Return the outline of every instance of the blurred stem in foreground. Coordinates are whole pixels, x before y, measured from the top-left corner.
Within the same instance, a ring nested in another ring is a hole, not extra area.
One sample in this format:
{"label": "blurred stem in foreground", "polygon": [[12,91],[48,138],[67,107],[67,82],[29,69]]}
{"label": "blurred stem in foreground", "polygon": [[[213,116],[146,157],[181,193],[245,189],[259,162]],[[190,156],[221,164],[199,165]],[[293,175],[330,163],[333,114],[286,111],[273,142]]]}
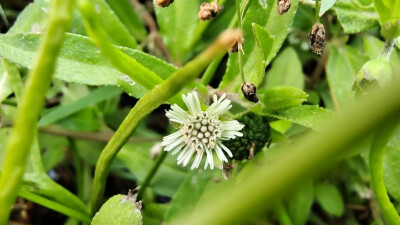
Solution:
{"label": "blurred stem in foreground", "polygon": [[29,75],[22,101],[17,114],[17,118],[7,145],[5,160],[2,169],[2,174],[0,178],[0,225],[6,225],[13,204],[19,191],[21,180],[25,170],[31,147],[37,128],[37,122],[43,107],[46,93],[49,87],[55,67],[56,60],[63,42],[64,34],[68,28],[75,4],[75,0],[56,0],[52,2],[52,10],[50,14],[48,29],[43,39]]}
{"label": "blurred stem in foreground", "polygon": [[151,112],[163,103],[180,91],[186,84],[195,79],[214,58],[225,53],[228,48],[236,41],[238,41],[242,34],[240,30],[230,30],[221,34],[213,44],[194,59],[181,68],[177,70],[167,79],[148,92],[147,94],[140,99],[125,118],[116,132],[103,150],[97,162],[96,167],[90,204],[92,213],[96,212],[105,189],[105,185],[112,161],[121,148],[126,142],[140,121]]}
{"label": "blurred stem in foreground", "polygon": [[[346,151],[372,132],[379,131],[389,122],[393,122],[393,118],[397,118],[400,113],[400,80],[394,80],[390,84],[364,99],[360,99],[359,103],[353,105],[343,111],[340,117],[335,117],[325,123],[324,127],[318,132],[311,132],[305,135],[293,145],[282,147],[276,152],[276,161],[265,163],[258,161],[256,165],[252,163],[244,168],[237,178],[234,184],[230,182],[222,183],[209,192],[205,194],[199,202],[194,212],[188,212],[181,217],[174,220],[168,224],[181,225],[187,224],[196,225],[206,224],[211,225],[240,224],[246,221],[254,215],[274,207],[274,203],[284,196],[291,187],[295,187],[297,183],[315,174],[330,165]],[[220,216],[223,211],[225,216]]]}
{"label": "blurred stem in foreground", "polygon": [[383,164],[383,159],[388,142],[391,138],[392,134],[397,126],[397,123],[389,122],[391,123],[384,127],[377,132],[370,151],[369,158],[370,169],[371,177],[371,184],[378,203],[381,209],[385,219],[388,224],[400,224],[400,218],[387,193],[384,181]]}

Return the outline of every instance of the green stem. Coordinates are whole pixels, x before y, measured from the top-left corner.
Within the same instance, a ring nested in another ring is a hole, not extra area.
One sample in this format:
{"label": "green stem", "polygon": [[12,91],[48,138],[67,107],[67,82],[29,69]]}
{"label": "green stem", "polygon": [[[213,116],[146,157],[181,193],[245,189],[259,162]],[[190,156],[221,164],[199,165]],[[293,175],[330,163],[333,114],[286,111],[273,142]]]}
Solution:
{"label": "green stem", "polygon": [[276,206],[276,212],[278,219],[280,225],[291,225],[294,223],[292,223],[290,218],[284,205],[282,202],[283,201],[279,201]]}
{"label": "green stem", "polygon": [[25,190],[19,190],[18,195],[28,200],[36,203],[45,207],[61,213],[70,217],[80,220],[84,222],[89,223],[91,222],[91,218],[84,214],[80,212],[48,199]]}
{"label": "green stem", "polygon": [[[238,49],[238,56],[239,70],[242,81],[243,82],[245,82],[245,79],[243,71],[242,58],[243,56],[242,49]],[[236,0],[236,7],[238,22],[238,27],[241,31],[242,29],[242,19],[240,7],[241,0]],[[242,45],[239,45],[240,42],[238,41],[238,45],[240,46]]]}
{"label": "green stem", "polygon": [[320,0],[316,0],[315,3],[315,18],[316,22],[319,22],[320,18],[319,16],[320,8],[320,4],[321,6]]}
{"label": "green stem", "polygon": [[371,184],[378,203],[388,224],[400,224],[400,218],[395,208],[391,202],[386,189],[384,181],[383,164],[383,157],[384,157],[387,144],[392,134],[396,127],[396,123],[391,123],[387,126],[377,132],[371,148],[369,158],[371,178]]}
{"label": "green stem", "polygon": [[167,155],[168,152],[166,151],[162,151],[157,158],[157,159],[150,171],[147,175],[143,183],[140,188],[139,192],[138,193],[138,197],[140,197],[144,194],[147,187],[150,183],[152,179],[158,170],[160,166],[164,160]]}
{"label": "green stem", "polygon": [[[187,224],[196,225],[206,224],[210,225],[229,224],[241,224],[256,214],[272,208],[273,203],[286,194],[288,190],[302,180],[315,174],[330,165],[350,148],[358,143],[372,132],[381,130],[382,126],[390,122],[400,114],[400,80],[393,80],[389,85],[359,102],[348,107],[338,116],[326,122],[319,132],[311,132],[296,141],[296,145],[284,146],[276,150],[276,156],[277,160],[272,163],[268,161],[264,163],[259,162],[253,166],[246,166],[235,180],[234,186],[230,182],[222,183],[204,196],[198,204],[194,212],[183,213],[181,217],[174,220],[168,224],[181,225]],[[221,212],[225,212],[222,217]]]}
{"label": "green stem", "polygon": [[83,182],[84,176],[82,167],[82,163],[79,157],[78,151],[75,143],[74,139],[70,138],[68,138],[70,149],[72,153],[75,166],[75,170],[77,187],[77,195],[83,202],[84,200],[84,189]]}
{"label": "green stem", "polygon": [[1,101],[1,105],[2,104],[13,106],[17,106],[17,102],[15,100],[9,99],[3,99],[5,100]]}
{"label": "green stem", "polygon": [[118,129],[103,150],[97,162],[96,167],[90,204],[92,212],[93,214],[97,209],[104,191],[106,179],[110,169],[110,166],[117,153],[126,142],[140,121],[152,111],[168,99],[177,93],[188,83],[196,78],[200,73],[210,62],[214,58],[221,54],[225,53],[226,49],[239,39],[240,32],[236,31],[226,31],[207,49],[183,67],[177,70],[167,79],[150,91],[138,101],[134,107],[125,118]]}
{"label": "green stem", "polygon": [[385,60],[389,61],[392,51],[393,50],[395,45],[396,39],[387,39],[381,53],[379,57],[380,58],[387,59]]}
{"label": "green stem", "polygon": [[68,28],[74,6],[74,0],[54,0],[53,7],[50,16],[48,29],[43,39],[35,61],[29,74],[25,92],[22,102],[18,111],[15,125],[10,136],[6,150],[6,155],[2,170],[2,175],[0,179],[0,224],[2,225],[7,223],[11,208],[17,196],[29,154],[34,137],[35,130],[37,129],[37,122],[43,107],[46,93],[49,87],[55,67],[56,60],[60,50],[64,37],[64,33]]}

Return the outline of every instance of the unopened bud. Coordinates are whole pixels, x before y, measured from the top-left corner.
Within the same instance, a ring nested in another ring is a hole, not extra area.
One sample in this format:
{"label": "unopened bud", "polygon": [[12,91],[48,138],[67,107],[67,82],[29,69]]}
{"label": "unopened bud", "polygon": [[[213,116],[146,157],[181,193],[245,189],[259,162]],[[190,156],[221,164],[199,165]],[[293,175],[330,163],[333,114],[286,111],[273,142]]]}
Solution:
{"label": "unopened bud", "polygon": [[281,15],[285,13],[289,10],[291,5],[290,0],[277,0],[278,10],[278,11]]}
{"label": "unopened bud", "polygon": [[199,19],[204,20],[209,20],[213,18],[223,9],[222,7],[218,5],[218,0],[215,0],[214,2],[208,3],[205,2],[201,4],[198,14]]}
{"label": "unopened bud", "polygon": [[175,1],[173,0],[154,0],[155,4],[161,7],[167,7],[172,3]]}
{"label": "unopened bud", "polygon": [[390,19],[382,24],[381,28],[381,32],[382,36],[388,39],[392,39],[396,38],[400,36],[400,19]]}
{"label": "unopened bud", "polygon": [[361,95],[366,94],[376,87],[381,87],[390,82],[392,78],[392,71],[390,63],[386,60],[381,58],[377,59],[371,60],[364,64],[360,71],[358,73],[352,85],[352,89],[355,90],[357,95]]}
{"label": "unopened bud", "polygon": [[317,22],[317,23],[314,24],[311,31],[309,35],[310,40],[312,49],[313,52],[319,55],[320,55],[323,53],[325,38],[325,29],[323,24]]}
{"label": "unopened bud", "polygon": [[243,93],[245,98],[250,101],[254,102],[258,102],[259,99],[258,98],[256,92],[256,88],[254,84],[250,82],[244,82],[242,85],[241,89]]}

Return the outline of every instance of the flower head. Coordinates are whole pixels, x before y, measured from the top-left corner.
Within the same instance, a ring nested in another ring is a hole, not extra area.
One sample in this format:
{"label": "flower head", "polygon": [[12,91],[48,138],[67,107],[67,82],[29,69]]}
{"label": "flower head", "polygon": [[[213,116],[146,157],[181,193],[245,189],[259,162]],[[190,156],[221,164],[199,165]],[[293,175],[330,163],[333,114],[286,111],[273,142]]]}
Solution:
{"label": "flower head", "polygon": [[212,96],[214,101],[207,110],[202,111],[199,98],[196,92],[192,92],[187,95],[182,95],[183,100],[189,109],[189,113],[174,103],[166,114],[170,121],[179,124],[180,128],[178,131],[163,138],[161,145],[165,147],[164,151],[169,151],[173,150],[172,155],[176,154],[180,152],[177,159],[179,164],[186,166],[195,154],[194,160],[192,164],[191,169],[198,167],[204,154],[206,154],[205,170],[209,164],[212,170],[214,167],[213,152],[215,152],[221,162],[228,162],[225,153],[232,158],[232,153],[226,146],[222,144],[222,141],[235,138],[237,136],[243,136],[239,131],[245,126],[235,120],[227,121],[221,121],[220,116],[226,112],[232,107],[229,100],[225,98],[225,94],[218,99],[216,95]]}

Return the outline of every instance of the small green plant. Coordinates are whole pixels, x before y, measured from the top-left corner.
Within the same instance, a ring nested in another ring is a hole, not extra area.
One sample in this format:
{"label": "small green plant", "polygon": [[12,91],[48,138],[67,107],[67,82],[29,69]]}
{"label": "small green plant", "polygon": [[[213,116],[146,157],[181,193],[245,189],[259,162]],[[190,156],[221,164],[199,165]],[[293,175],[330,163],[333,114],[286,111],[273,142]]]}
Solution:
{"label": "small green plant", "polygon": [[[44,224],[48,215],[57,214],[66,215],[56,223],[75,224],[265,224],[301,225],[311,224],[400,224],[400,128],[399,124],[400,106],[400,1],[382,0],[209,0],[130,0],[36,0],[19,10],[15,8],[17,3],[6,3],[0,7],[4,20],[6,33],[0,35],[0,225],[16,222]],[[33,209],[40,206],[52,210],[43,216],[35,215],[35,210],[20,206],[20,201],[33,202]],[[135,188],[138,194],[122,195]]]}

